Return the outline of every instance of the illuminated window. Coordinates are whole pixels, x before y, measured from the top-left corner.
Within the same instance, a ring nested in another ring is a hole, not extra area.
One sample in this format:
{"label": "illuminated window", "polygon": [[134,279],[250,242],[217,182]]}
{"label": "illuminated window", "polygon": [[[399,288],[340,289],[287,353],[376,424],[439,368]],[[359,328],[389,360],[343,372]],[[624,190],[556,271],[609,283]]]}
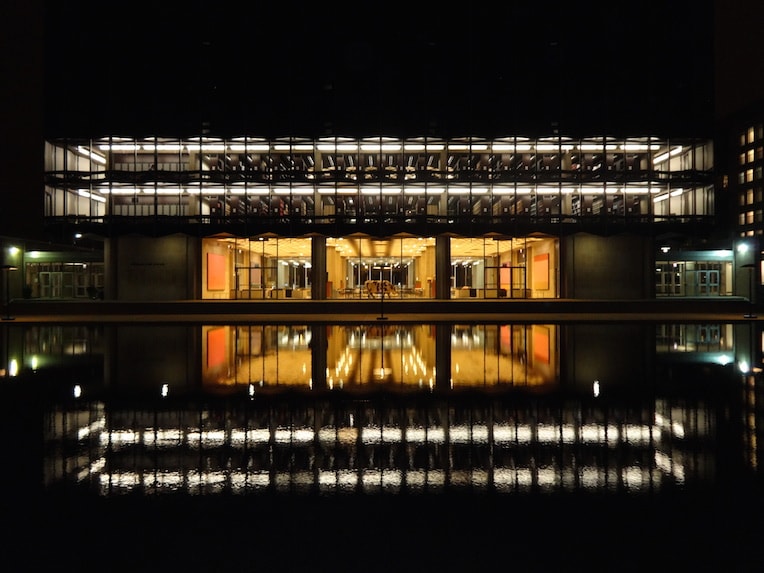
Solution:
{"label": "illuminated window", "polygon": [[741,153],[739,157],[739,161],[740,165],[744,165],[746,162],[746,155],[745,153]]}
{"label": "illuminated window", "polygon": [[753,189],[748,189],[746,192],[746,204],[753,204],[754,200],[754,193]]}
{"label": "illuminated window", "polygon": [[744,192],[739,195],[739,205],[744,206],[746,203],[746,193]]}
{"label": "illuminated window", "polygon": [[754,169],[754,178],[755,180],[759,180],[762,179],[762,167],[759,166]]}
{"label": "illuminated window", "polygon": [[754,175],[753,169],[747,169],[745,172],[745,182],[752,182],[753,180],[753,173]]}
{"label": "illuminated window", "polygon": [[754,212],[752,211],[747,211],[746,214],[746,224],[753,224],[754,220]]}
{"label": "illuminated window", "polygon": [[744,213],[740,213],[739,216],[739,225],[744,225],[745,223],[745,215]]}
{"label": "illuminated window", "polygon": [[762,146],[756,148],[756,159],[759,160],[763,159],[764,157],[764,147],[760,147]]}
{"label": "illuminated window", "polygon": [[743,183],[745,182],[745,172],[741,171],[738,175],[738,183],[742,184]]}
{"label": "illuminated window", "polygon": [[754,142],[755,134],[754,129],[753,127],[749,127],[747,131],[747,143],[752,143]]}
{"label": "illuminated window", "polygon": [[762,202],[763,199],[764,201],[764,191],[761,187],[757,187],[755,190],[755,202]]}
{"label": "illuminated window", "polygon": [[754,149],[749,149],[746,153],[746,161],[749,162],[753,162],[754,160]]}
{"label": "illuminated window", "polygon": [[746,136],[744,132],[740,137],[740,145],[743,146],[746,144]]}

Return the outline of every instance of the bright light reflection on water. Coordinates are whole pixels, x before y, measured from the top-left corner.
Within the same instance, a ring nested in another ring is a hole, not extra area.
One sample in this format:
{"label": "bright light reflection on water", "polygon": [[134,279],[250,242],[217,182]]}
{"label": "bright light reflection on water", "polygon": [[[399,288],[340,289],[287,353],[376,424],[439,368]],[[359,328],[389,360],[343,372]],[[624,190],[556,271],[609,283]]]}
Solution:
{"label": "bright light reflection on water", "polygon": [[[95,362],[88,375],[50,377],[51,399],[46,404],[44,482],[52,487],[76,486],[101,496],[185,494],[196,496],[287,494],[324,496],[477,493],[511,495],[578,493],[657,494],[682,488],[716,487],[721,453],[745,443],[742,465],[729,475],[758,475],[761,387],[757,372],[739,373],[736,363],[757,361],[737,350],[735,329],[720,324],[713,330],[726,333],[706,343],[695,326],[512,324],[376,324],[370,325],[220,325],[170,326],[150,333],[137,325],[109,334],[94,330],[94,340],[120,340],[82,359]],[[8,347],[5,370],[20,382],[28,372],[17,366],[35,363],[35,384],[46,377],[45,367],[54,361],[35,347]],[[72,333],[83,352],[99,348],[81,328]],[[12,338],[21,342],[44,339],[52,334],[37,325],[29,335]],[[55,339],[64,343],[68,332],[57,326]],[[157,363],[156,341],[164,341],[160,367]],[[719,353],[734,355],[737,360],[719,364]],[[718,442],[723,438],[736,438],[732,446]],[[729,411],[743,413],[731,420]]]}

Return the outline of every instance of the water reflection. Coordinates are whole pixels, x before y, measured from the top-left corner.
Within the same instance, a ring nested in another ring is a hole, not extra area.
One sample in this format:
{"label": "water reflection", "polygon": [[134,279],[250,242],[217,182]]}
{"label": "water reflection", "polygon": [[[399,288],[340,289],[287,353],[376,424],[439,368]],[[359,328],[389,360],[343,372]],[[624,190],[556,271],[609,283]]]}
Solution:
{"label": "water reflection", "polygon": [[253,384],[261,388],[289,386],[305,389],[358,389],[381,388],[414,389],[445,389],[500,386],[553,386],[557,383],[559,358],[558,345],[558,327],[554,325],[448,325],[377,324],[356,325],[280,326],[268,325],[202,326],[202,383],[209,389],[221,389]]}
{"label": "water reflection", "polygon": [[278,493],[365,494],[618,492],[632,494],[716,485],[721,481],[758,476],[760,451],[762,332],[747,324],[560,324],[156,325],[14,325],[3,328],[3,378],[23,387],[33,385],[43,407],[44,486],[83,489],[100,496],[177,493],[197,495]]}
{"label": "water reflection", "polygon": [[507,493],[578,491],[653,491],[690,482],[703,483],[714,476],[714,410],[708,404],[661,401],[640,407],[602,407],[583,401],[554,404],[471,400],[466,405],[438,400],[428,403],[314,400],[297,404],[293,401],[243,406],[174,404],[158,409],[111,407],[103,403],[88,403],[79,408],[54,408],[48,416],[46,441],[51,447],[45,460],[46,481],[86,484],[105,496],[137,491],[146,494],[181,491],[192,494],[279,492],[326,493],[438,493],[460,490]]}

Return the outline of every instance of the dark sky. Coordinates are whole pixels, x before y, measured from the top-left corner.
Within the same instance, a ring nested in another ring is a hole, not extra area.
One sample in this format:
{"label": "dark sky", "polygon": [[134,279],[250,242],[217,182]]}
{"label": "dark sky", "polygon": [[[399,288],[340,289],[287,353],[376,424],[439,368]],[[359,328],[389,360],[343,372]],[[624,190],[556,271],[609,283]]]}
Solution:
{"label": "dark sky", "polygon": [[125,2],[106,14],[103,2],[75,0],[47,3],[46,84],[46,118],[48,134],[199,134],[205,122],[218,135],[340,135],[455,136],[550,135],[556,129],[564,135],[707,133],[712,110],[712,0],[652,0],[624,2],[520,2],[447,4],[412,2],[311,3],[309,7],[288,3],[175,1]]}

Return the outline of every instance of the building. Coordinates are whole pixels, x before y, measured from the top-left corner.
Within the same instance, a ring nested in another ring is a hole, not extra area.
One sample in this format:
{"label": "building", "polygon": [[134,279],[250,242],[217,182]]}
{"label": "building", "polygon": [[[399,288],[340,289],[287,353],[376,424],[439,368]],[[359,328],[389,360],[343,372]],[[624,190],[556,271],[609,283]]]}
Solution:
{"label": "building", "polygon": [[[123,300],[307,298],[366,298],[380,295],[377,286],[386,280],[389,297],[521,299],[542,298],[642,299],[657,296],[722,296],[734,293],[734,258],[731,249],[691,250],[695,238],[708,238],[715,227],[714,159],[711,140],[638,137],[456,139],[330,138],[309,139],[203,138],[139,138],[59,139],[46,142],[45,222],[63,243],[76,235],[104,243],[104,273],[86,287],[105,287],[105,298]],[[41,279],[27,260],[27,279],[35,288]]]}
{"label": "building", "polygon": [[[37,34],[18,33],[8,39],[28,53],[23,69],[10,57],[8,73],[33,80],[9,82],[7,117],[19,154],[2,154],[6,198],[4,260],[9,269],[11,297],[59,298],[99,296],[118,300],[303,297],[316,299],[369,297],[366,281],[388,280],[391,296],[439,298],[633,298],[746,295],[756,280],[751,262],[737,251],[733,220],[726,199],[748,192],[725,185],[741,176],[727,168],[728,149],[719,147],[727,132],[713,133],[704,122],[709,113],[709,33],[711,2],[684,2],[622,14],[612,10],[574,20],[578,9],[561,5],[542,27],[534,9],[508,5],[486,21],[477,14],[399,19],[387,14],[351,31],[319,7],[301,16],[320,20],[283,53],[297,64],[309,45],[331,45],[331,66],[279,66],[281,83],[253,91],[235,78],[245,62],[227,56],[248,43],[249,20],[190,6],[184,13],[200,33],[184,45],[188,55],[169,67],[165,57],[191,28],[181,26],[176,7],[153,11],[151,19],[137,6],[106,26],[88,6],[17,6],[16,19],[28,21]],[[130,40],[138,23],[151,39],[128,54],[120,50],[89,50],[88,32],[98,30],[115,46]],[[396,61],[427,63],[427,75],[416,66],[395,66],[395,74],[369,74],[369,68],[389,68],[391,18],[405,27],[395,44]],[[493,70],[514,68],[509,56],[530,50],[549,73],[515,75]],[[461,49],[451,58],[453,40],[473,38],[480,59]],[[63,56],[62,46],[91,55],[87,69]],[[642,42],[645,22],[673,29]],[[715,42],[716,59],[740,42]],[[111,97],[89,97],[88,85],[101,85]],[[719,17],[716,13],[717,31],[741,25]],[[181,81],[184,100],[157,95],[171,93]],[[308,138],[273,135],[286,130],[311,133]],[[45,191],[28,173],[45,171]],[[730,68],[717,61],[716,88],[727,80],[717,73]],[[178,136],[147,137],[150,131]]]}
{"label": "building", "polygon": [[762,271],[762,237],[764,230],[764,111],[764,69],[756,25],[764,16],[763,3],[739,0],[732,3],[715,1],[714,20],[714,108],[717,185],[726,202],[719,212],[720,227],[726,228],[739,258],[739,292],[755,302],[761,301]]}

